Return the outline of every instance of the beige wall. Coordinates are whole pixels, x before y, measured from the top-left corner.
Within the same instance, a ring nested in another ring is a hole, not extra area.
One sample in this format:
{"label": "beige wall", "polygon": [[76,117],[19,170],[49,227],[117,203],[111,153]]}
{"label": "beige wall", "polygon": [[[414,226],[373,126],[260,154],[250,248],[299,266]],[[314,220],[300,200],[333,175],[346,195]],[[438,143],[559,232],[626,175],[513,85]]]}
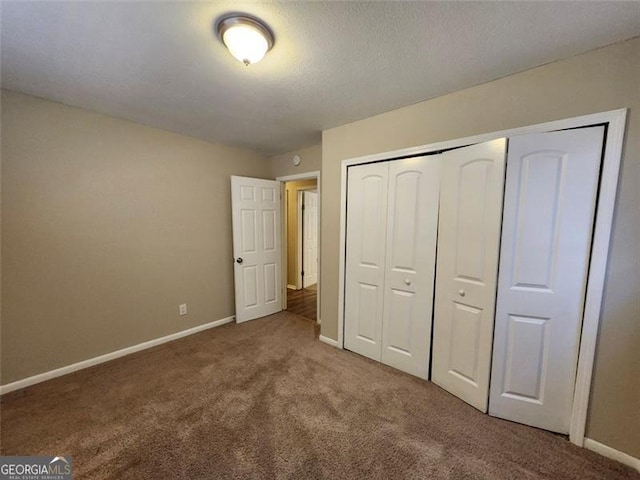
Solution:
{"label": "beige wall", "polygon": [[297,192],[300,190],[309,190],[317,187],[317,182],[315,178],[310,180],[292,181],[285,184],[286,193],[287,209],[287,284],[297,286],[298,275],[301,270],[298,264],[297,248],[298,236],[298,197]]}
{"label": "beige wall", "polygon": [[[2,380],[3,384],[226,317],[234,314],[229,175],[233,174],[269,178],[269,159],[250,151],[207,143],[199,140],[11,92],[2,91]],[[181,317],[176,312],[180,303],[188,303],[189,315]]]}
{"label": "beige wall", "polygon": [[[280,155],[274,156],[270,158],[271,168],[271,176],[274,178],[281,176],[293,175],[315,171],[320,171],[322,163],[322,145],[318,144],[313,146],[297,150]],[[292,165],[292,160],[295,154],[300,155],[301,161],[300,165],[296,166]]]}
{"label": "beige wall", "polygon": [[323,292],[321,300],[322,317],[322,335],[337,339],[340,171],[341,161],[348,158],[414,146],[625,107],[630,107],[609,262],[587,435],[591,438],[640,458],[640,39],[635,39],[447,95],[323,132],[321,269]]}

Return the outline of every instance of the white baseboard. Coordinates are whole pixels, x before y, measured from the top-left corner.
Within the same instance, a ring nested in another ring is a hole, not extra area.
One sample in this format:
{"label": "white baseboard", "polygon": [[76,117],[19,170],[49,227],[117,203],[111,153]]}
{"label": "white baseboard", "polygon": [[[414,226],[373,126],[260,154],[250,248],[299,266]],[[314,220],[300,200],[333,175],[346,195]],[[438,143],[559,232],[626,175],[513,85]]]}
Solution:
{"label": "white baseboard", "polygon": [[201,325],[165,336],[135,345],[106,354],[33,376],[4,385],[0,386],[0,395],[4,394],[55,378],[118,358],[190,335],[212,328],[217,327],[232,322],[236,316],[230,316],[222,319]]}
{"label": "white baseboard", "polygon": [[288,283],[287,288],[293,290],[297,290],[297,287],[294,285],[289,284]]}
{"label": "white baseboard", "polygon": [[640,471],[640,459],[633,457],[630,455],[603,444],[589,438],[585,438],[584,443],[584,447],[606,457],[617,461]]}
{"label": "white baseboard", "polygon": [[335,340],[328,337],[326,337],[322,335],[320,335],[319,338],[320,341],[327,344],[332,346],[336,348],[338,348],[338,342]]}

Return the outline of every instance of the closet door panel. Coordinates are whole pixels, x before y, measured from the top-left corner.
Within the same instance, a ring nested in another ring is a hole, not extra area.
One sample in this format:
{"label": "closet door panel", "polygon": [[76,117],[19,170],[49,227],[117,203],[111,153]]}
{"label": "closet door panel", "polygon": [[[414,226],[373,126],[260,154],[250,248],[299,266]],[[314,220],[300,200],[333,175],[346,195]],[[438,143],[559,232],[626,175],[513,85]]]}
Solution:
{"label": "closet door panel", "polygon": [[562,433],[568,433],[572,407],[584,298],[604,134],[604,126],[522,136],[511,139],[508,163],[493,358],[490,404],[491,415]]}
{"label": "closet door panel", "polygon": [[389,162],[389,180],[384,308],[382,331],[382,362],[427,380],[430,352],[433,294],[439,194],[439,156],[426,156]]}
{"label": "closet door panel", "polygon": [[476,387],[478,386],[479,360],[479,345],[480,341],[483,310],[481,309],[455,302],[453,302],[451,313],[451,329],[449,343],[449,373],[457,377],[461,380],[467,382]]}
{"label": "closet door panel", "polygon": [[345,348],[373,359],[381,360],[381,345],[385,271],[387,199],[389,162],[352,166],[348,171],[346,257],[345,282]]}
{"label": "closet door panel", "polygon": [[434,324],[432,381],[484,412],[487,410],[492,341],[504,179],[506,138],[442,153],[442,168]]}
{"label": "closet door panel", "polygon": [[450,166],[450,181],[456,183],[456,195],[447,198],[447,202],[443,206],[445,214],[456,220],[451,231],[455,239],[455,247],[451,252],[454,262],[454,272],[453,281],[484,286],[486,247],[487,238],[492,232],[488,231],[489,226],[485,222],[488,206],[488,202],[491,198],[491,187],[496,187],[490,183],[494,163],[491,159],[479,158],[474,158],[465,163]]}

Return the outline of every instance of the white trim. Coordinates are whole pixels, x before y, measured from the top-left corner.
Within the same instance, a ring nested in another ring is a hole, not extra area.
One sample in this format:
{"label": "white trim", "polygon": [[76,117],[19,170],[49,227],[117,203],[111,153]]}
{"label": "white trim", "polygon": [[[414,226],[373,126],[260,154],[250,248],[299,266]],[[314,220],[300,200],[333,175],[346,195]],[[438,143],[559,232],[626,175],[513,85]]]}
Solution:
{"label": "white trim", "polygon": [[287,289],[296,290],[297,290],[297,287],[294,285],[288,284],[287,287]]}
{"label": "white trim", "polygon": [[495,132],[381,153],[343,160],[341,167],[339,290],[338,317],[338,348],[343,348],[344,312],[344,281],[346,229],[346,206],[347,168],[350,166],[414,155],[424,154],[493,140],[500,138],[601,124],[608,123],[608,128],[596,217],[593,235],[593,244],[589,270],[574,399],[570,429],[570,441],[576,445],[583,446],[595,351],[609,247],[622,150],[627,108],[619,109]]}
{"label": "white trim", "polygon": [[618,178],[623,146],[626,117],[626,109],[606,113],[602,121],[609,122],[604,154],[596,216],[587,285],[577,372],[570,430],[570,440],[581,447],[584,440],[596,347],[609,251],[609,246],[617,192]]}
{"label": "white trim", "polygon": [[291,181],[308,179],[317,178],[319,179],[321,171],[312,171],[310,172],[302,173],[298,174],[283,176],[276,177],[276,181],[285,182]]}
{"label": "white trim", "polygon": [[[318,245],[318,271],[317,294],[317,322],[321,324],[321,312],[320,308],[321,302],[321,257],[322,253],[321,244],[321,222],[322,204],[321,181],[321,171],[312,171],[293,175],[282,176],[276,177],[276,180],[281,182],[281,191],[285,190],[284,184],[289,181],[309,179],[316,179],[317,182],[316,187],[318,194],[318,213],[317,217]],[[287,251],[283,250],[281,262],[281,268],[283,273],[282,278],[283,293],[288,285],[285,273],[287,270]],[[286,241],[286,221],[282,223],[281,234],[283,238],[283,249],[288,247]],[[286,295],[283,295],[282,304],[282,309],[285,310],[287,305]],[[286,212],[284,204],[282,208],[286,219]]]}
{"label": "white trim", "polygon": [[209,329],[223,325],[234,321],[235,316],[231,316],[222,319],[201,325],[169,335],[148,341],[109,353],[53,370],[39,374],[4,385],[0,386],[0,395],[24,388],[58,377],[103,363],[137,352],[162,344],[169,342]]}
{"label": "white trim", "polygon": [[337,343],[338,348],[344,348],[344,304],[345,300],[344,296],[345,284],[346,243],[346,237],[347,181],[348,180],[347,173],[347,160],[342,162],[341,169],[340,209],[340,227],[339,260],[339,287],[338,310],[338,336]]}
{"label": "white trim", "polygon": [[[288,295],[287,290],[290,286],[287,284],[288,280],[288,241],[287,237],[288,227],[288,196],[289,192],[286,189],[284,182],[280,182],[281,215],[282,220],[281,231],[281,243],[282,247],[281,256],[281,269],[282,273],[281,278],[282,297],[281,306],[282,310],[286,310],[288,307]],[[296,289],[296,285],[292,285],[293,288]]]}
{"label": "white trim", "polygon": [[321,181],[321,175],[319,171],[317,173],[317,191],[318,195],[317,204],[317,237],[318,235],[317,244],[318,251],[317,270],[317,311],[316,315],[318,324],[321,324],[321,256],[322,252],[321,247],[321,222],[322,204]]}
{"label": "white trim", "polygon": [[328,337],[321,335],[319,335],[319,339],[320,341],[329,345],[336,348],[340,348],[337,341]]}
{"label": "white trim", "polygon": [[627,107],[620,109],[570,118],[488,133],[406,148],[342,160],[343,165],[350,166],[408,156],[413,156],[485,142],[501,138],[534,133],[542,133],[551,131],[614,122],[626,118]]}
{"label": "white trim", "polygon": [[634,457],[630,455],[603,444],[589,438],[584,438],[584,447],[601,455],[619,462],[635,469],[640,472],[640,459]]}
{"label": "white trim", "polygon": [[302,247],[303,241],[302,237],[303,221],[303,210],[302,210],[304,191],[303,189],[296,189],[296,203],[297,211],[296,216],[297,220],[296,231],[296,263],[297,267],[296,272],[296,284],[300,290],[304,288],[304,284],[302,276],[303,266],[303,256]]}

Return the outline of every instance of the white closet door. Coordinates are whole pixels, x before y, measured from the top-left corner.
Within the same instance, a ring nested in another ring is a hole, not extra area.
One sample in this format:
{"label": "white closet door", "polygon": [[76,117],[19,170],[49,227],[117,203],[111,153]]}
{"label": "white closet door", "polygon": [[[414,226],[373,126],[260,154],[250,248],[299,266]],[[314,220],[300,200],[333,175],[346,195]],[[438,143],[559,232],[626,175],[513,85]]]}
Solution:
{"label": "white closet door", "polygon": [[345,348],[373,359],[381,360],[381,342],[384,293],[387,197],[389,162],[380,163],[355,166],[348,168],[346,265],[345,274]]}
{"label": "white closet door", "polygon": [[318,233],[317,229],[318,217],[318,196],[317,192],[307,191],[303,191],[304,200],[303,223],[304,236],[303,241],[304,254],[303,259],[303,289],[317,283],[318,269]]}
{"label": "white closet door", "polygon": [[584,298],[604,132],[604,127],[589,128],[521,136],[510,140],[505,200],[490,401],[490,414],[495,416],[562,433],[568,433],[572,407]]}
{"label": "white closet door", "polygon": [[389,165],[389,183],[387,219],[386,268],[384,291],[384,310],[382,330],[382,362],[411,374],[427,379],[430,359],[431,332],[439,195],[439,157],[432,156],[393,161]]}
{"label": "white closet door", "polygon": [[487,410],[491,356],[503,193],[506,138],[442,153],[442,169],[434,326],[432,381],[483,412]]}
{"label": "white closet door", "polygon": [[236,322],[242,322],[271,314],[281,310],[281,287],[280,272],[281,256],[280,213],[280,182],[246,177],[231,176],[232,192],[232,214],[235,290]]}

